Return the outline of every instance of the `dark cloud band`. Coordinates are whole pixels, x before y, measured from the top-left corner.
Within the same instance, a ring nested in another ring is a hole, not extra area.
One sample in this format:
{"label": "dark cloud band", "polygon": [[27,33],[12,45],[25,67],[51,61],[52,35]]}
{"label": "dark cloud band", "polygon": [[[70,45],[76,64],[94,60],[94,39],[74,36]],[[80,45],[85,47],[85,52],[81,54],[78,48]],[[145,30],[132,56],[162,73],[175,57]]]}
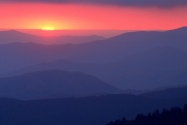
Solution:
{"label": "dark cloud band", "polygon": [[0,2],[25,2],[29,3],[34,2],[53,3],[68,3],[85,4],[94,4],[105,5],[109,5],[126,6],[149,6],[164,7],[168,7],[183,6],[187,5],[187,0],[0,0]]}

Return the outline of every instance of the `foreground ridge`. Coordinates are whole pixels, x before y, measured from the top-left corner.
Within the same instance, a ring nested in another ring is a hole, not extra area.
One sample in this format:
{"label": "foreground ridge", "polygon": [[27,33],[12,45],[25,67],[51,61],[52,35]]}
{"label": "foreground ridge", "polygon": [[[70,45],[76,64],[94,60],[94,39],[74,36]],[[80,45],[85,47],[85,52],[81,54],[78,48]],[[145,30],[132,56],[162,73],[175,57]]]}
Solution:
{"label": "foreground ridge", "polygon": [[138,114],[134,120],[126,120],[125,116],[123,119],[117,120],[113,122],[111,122],[105,125],[187,125],[187,105],[185,105],[183,109],[182,109],[178,107],[174,107],[169,110],[165,109],[163,109],[161,113],[158,109],[152,113],[147,114],[149,115]]}

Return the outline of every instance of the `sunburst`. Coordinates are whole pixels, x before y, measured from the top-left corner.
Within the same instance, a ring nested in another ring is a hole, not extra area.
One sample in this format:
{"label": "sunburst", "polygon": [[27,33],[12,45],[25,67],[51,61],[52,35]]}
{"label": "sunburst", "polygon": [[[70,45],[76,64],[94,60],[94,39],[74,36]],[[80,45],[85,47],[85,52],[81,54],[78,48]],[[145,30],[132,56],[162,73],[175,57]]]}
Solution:
{"label": "sunburst", "polygon": [[54,31],[55,29],[55,28],[50,26],[46,26],[41,29],[43,30],[50,31]]}

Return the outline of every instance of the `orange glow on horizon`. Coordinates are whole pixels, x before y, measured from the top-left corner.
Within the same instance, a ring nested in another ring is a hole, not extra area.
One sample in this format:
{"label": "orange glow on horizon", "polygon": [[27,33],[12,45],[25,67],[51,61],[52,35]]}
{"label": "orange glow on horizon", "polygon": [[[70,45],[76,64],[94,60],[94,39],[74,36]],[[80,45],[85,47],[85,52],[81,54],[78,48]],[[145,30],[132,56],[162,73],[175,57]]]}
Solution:
{"label": "orange glow on horizon", "polygon": [[50,26],[46,26],[42,28],[42,30],[53,31],[56,29]]}
{"label": "orange glow on horizon", "polygon": [[96,29],[117,30],[164,30],[173,29],[184,26],[187,26],[187,8],[184,7],[167,9],[154,8],[126,7],[100,6],[88,5],[59,4],[42,4],[36,3],[34,4],[0,4],[0,15],[1,19],[0,22],[0,29],[32,29],[55,30],[59,30],[64,29],[62,30],[75,29]]}

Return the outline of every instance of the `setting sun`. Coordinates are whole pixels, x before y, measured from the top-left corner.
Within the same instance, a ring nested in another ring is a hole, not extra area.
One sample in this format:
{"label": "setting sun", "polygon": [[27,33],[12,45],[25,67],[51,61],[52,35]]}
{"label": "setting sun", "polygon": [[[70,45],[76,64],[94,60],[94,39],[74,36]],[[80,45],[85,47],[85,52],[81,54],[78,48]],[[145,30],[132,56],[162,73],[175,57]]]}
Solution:
{"label": "setting sun", "polygon": [[52,31],[56,29],[54,27],[46,26],[47,27],[43,27],[42,30]]}

